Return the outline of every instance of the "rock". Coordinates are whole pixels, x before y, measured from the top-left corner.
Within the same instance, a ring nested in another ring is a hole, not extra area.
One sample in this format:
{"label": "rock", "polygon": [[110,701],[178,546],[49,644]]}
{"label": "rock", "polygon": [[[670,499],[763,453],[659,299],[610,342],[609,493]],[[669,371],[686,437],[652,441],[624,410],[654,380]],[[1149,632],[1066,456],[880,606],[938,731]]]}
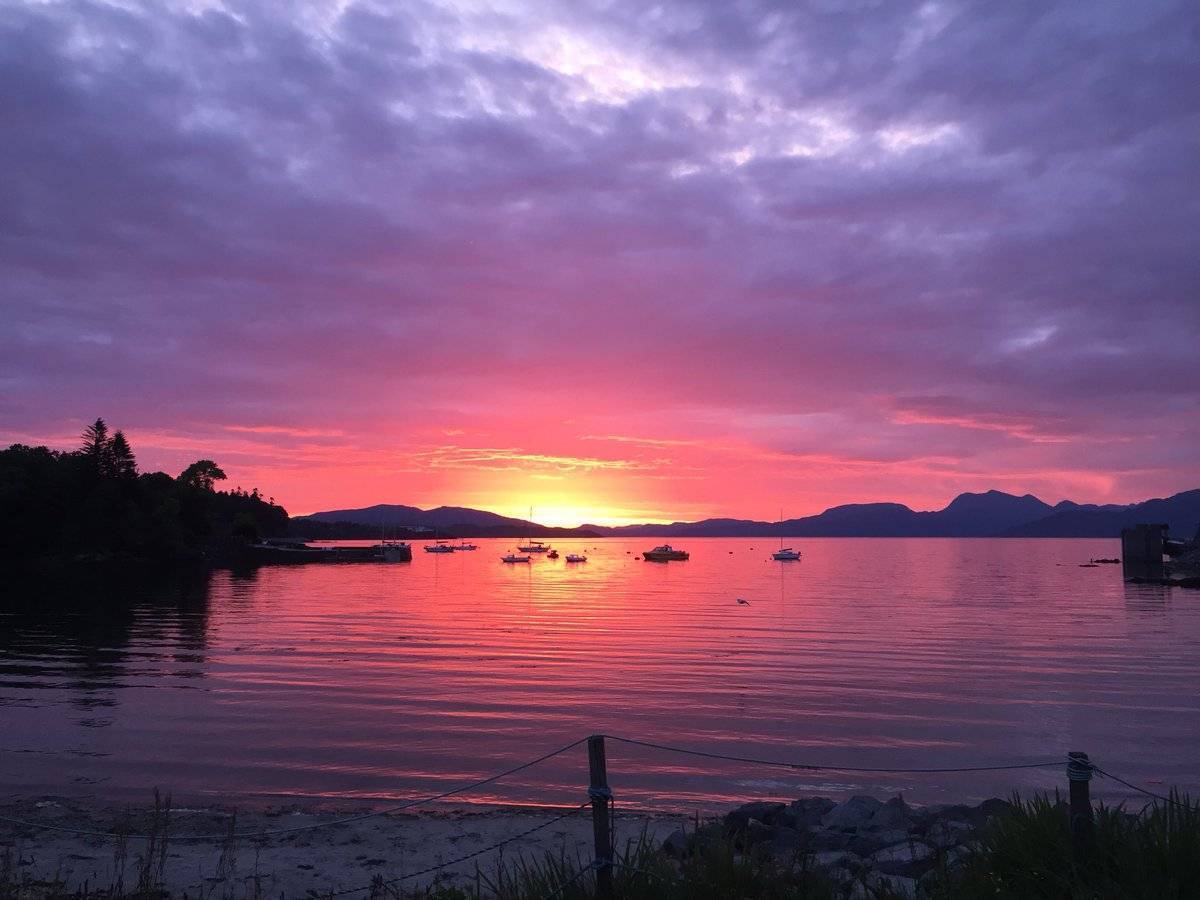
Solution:
{"label": "rock", "polygon": [[967,822],[974,821],[976,816],[973,808],[962,804],[953,804],[951,805],[941,805],[929,808],[932,818],[937,821],[955,820]]}
{"label": "rock", "polygon": [[935,823],[927,829],[923,839],[937,848],[946,849],[957,846],[965,842],[973,830],[970,824],[954,820],[943,820]]}
{"label": "rock", "polygon": [[945,857],[945,863],[948,868],[958,865],[962,862],[963,858],[971,852],[970,848],[966,845],[961,845],[953,848],[946,852]]}
{"label": "rock", "polygon": [[888,801],[874,813],[869,822],[868,827],[881,830],[895,830],[902,829],[907,830],[912,823],[909,809],[903,798],[898,796]]}
{"label": "rock", "polygon": [[871,831],[863,831],[851,836],[848,846],[850,850],[864,856],[869,856],[882,849],[908,840],[909,836],[906,831],[898,830],[877,832]]}
{"label": "rock", "polygon": [[827,798],[806,798],[794,801],[788,806],[787,815],[792,827],[801,830],[813,828],[821,824],[822,817],[835,807],[835,803]]}
{"label": "rock", "polygon": [[889,890],[902,897],[914,899],[917,895],[917,880],[913,878],[872,872],[866,877],[865,882],[870,892],[867,896],[874,898],[881,892]]}
{"label": "rock", "polygon": [[661,844],[661,848],[664,853],[673,856],[683,855],[686,851],[687,847],[687,838],[685,832],[681,829],[677,829],[665,838]]}
{"label": "rock", "polygon": [[780,802],[753,802],[739,807],[727,814],[724,818],[724,823],[727,830],[732,831],[738,831],[743,829],[751,819],[757,820],[761,823],[768,824],[774,824],[785,817],[787,805]]}
{"label": "rock", "polygon": [[807,845],[813,852],[840,851],[848,848],[854,836],[847,832],[823,830],[815,830],[808,833],[807,838]]}
{"label": "rock", "polygon": [[742,846],[747,847],[767,842],[773,840],[776,831],[772,826],[751,817],[746,823],[744,827],[737,832],[742,841]]}
{"label": "rock", "polygon": [[863,862],[862,858],[855,854],[844,850],[833,850],[831,851],[824,851],[813,854],[812,858],[815,864],[822,869],[843,868],[854,868],[860,866]]}
{"label": "rock", "polygon": [[780,860],[789,861],[797,857],[801,850],[803,842],[803,835],[799,831],[787,826],[776,826],[771,837],[771,852]]}
{"label": "rock", "polygon": [[883,875],[914,879],[918,879],[935,866],[936,861],[934,848],[915,840],[891,846],[877,852],[869,860],[870,865]]}
{"label": "rock", "polygon": [[880,801],[874,798],[865,796],[854,796],[833,808],[821,818],[821,823],[824,827],[845,830],[855,830],[865,826],[875,814],[883,805]]}
{"label": "rock", "polygon": [[870,860],[873,865],[884,863],[910,863],[931,857],[934,852],[933,848],[923,843],[915,841],[911,841],[890,846],[878,851],[871,856]]}

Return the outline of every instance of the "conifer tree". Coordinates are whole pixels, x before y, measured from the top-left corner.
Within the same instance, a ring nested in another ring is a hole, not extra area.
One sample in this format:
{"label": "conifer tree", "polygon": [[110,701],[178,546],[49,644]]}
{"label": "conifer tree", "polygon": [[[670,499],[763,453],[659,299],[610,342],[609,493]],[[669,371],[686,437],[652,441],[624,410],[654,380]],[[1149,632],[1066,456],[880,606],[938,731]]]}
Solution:
{"label": "conifer tree", "polygon": [[135,457],[129,444],[122,431],[117,430],[108,445],[109,455],[111,461],[113,473],[116,477],[126,479],[136,477],[137,473],[137,466]]}

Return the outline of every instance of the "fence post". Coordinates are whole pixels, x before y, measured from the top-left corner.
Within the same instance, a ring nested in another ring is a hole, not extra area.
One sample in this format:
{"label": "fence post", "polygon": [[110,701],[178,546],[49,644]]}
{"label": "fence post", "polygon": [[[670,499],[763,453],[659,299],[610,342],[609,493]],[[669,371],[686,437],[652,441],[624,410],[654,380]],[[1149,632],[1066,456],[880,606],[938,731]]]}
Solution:
{"label": "fence post", "polygon": [[607,780],[605,744],[603,735],[594,735],[588,738],[588,752],[590,776],[589,795],[592,805],[597,894],[601,898],[612,897],[612,849],[609,816],[609,806],[612,796]]}
{"label": "fence post", "polygon": [[1070,822],[1073,850],[1076,861],[1080,861],[1087,855],[1092,839],[1093,820],[1090,798],[1090,782],[1093,774],[1092,767],[1087,753],[1074,751],[1068,753],[1067,773],[1069,782]]}

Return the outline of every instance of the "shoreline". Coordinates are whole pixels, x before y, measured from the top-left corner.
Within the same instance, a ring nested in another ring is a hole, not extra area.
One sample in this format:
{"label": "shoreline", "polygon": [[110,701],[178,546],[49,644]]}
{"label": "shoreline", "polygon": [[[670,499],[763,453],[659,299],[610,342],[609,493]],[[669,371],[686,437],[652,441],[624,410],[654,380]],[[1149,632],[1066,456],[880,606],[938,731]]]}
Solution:
{"label": "shoreline", "polygon": [[[290,805],[245,812],[221,805],[170,809],[169,813],[45,796],[0,802],[0,884],[32,897],[51,892],[120,895],[141,885],[157,887],[171,897],[218,895],[231,900],[269,896],[324,896],[348,893],[372,894],[373,883],[384,882],[408,892],[434,887],[485,888],[499,865],[549,856],[567,861],[564,870],[579,871],[594,859],[591,806],[433,806],[420,811],[387,813],[352,809],[312,811]],[[899,794],[886,800],[860,794],[838,801],[823,797],[745,803],[703,820],[698,814],[652,812],[616,806],[612,825],[616,858],[643,839],[675,860],[697,841],[726,840],[741,848],[755,847],[793,865],[800,854],[848,893],[857,885],[888,885],[903,896],[916,896],[923,879],[958,863],[982,824],[1012,808],[1008,801],[993,798],[978,804],[908,805]],[[21,819],[38,827],[14,825],[2,819]]]}
{"label": "shoreline", "polygon": [[[161,866],[161,881],[171,896],[200,896],[215,892],[224,897],[299,896],[369,888],[374,879],[401,879],[406,891],[438,884],[474,884],[477,871],[490,876],[498,861],[560,853],[583,864],[593,859],[591,808],[522,806],[451,806],[382,814],[353,808],[306,811],[292,804],[245,812],[223,804],[171,809],[167,828],[156,826],[153,808],[88,803],[52,796],[0,801],[0,817],[60,828],[102,832],[118,827],[130,834],[149,834],[159,843],[110,835],[83,835],[0,822],[0,883],[28,884],[34,891],[55,885],[65,892],[135,886],[146,863],[146,846],[161,848],[161,835],[166,834],[166,851],[160,862],[153,852],[150,866]],[[651,813],[618,807],[614,825],[618,847],[644,832],[657,844],[695,818],[683,814]],[[407,876],[482,851],[502,842],[504,846],[421,876]],[[191,836],[226,834],[232,825],[238,837],[198,841]],[[259,838],[248,834],[318,826]]]}

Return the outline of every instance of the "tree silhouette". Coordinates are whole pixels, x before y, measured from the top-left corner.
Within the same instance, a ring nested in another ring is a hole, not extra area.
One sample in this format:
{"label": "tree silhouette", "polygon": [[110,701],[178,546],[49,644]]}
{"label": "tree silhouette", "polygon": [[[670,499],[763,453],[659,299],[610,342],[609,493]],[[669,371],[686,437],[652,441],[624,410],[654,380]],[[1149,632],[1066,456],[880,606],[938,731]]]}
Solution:
{"label": "tree silhouette", "polygon": [[92,473],[102,478],[112,474],[112,456],[107,424],[102,418],[97,418],[94,423],[88,426],[84,431],[82,437],[83,443],[81,450],[83,457],[87,459]]}
{"label": "tree silhouette", "polygon": [[116,431],[108,445],[108,454],[111,460],[112,474],[119,478],[130,479],[137,476],[137,466],[135,457],[129,444],[122,431]]}
{"label": "tree silhouette", "polygon": [[203,459],[195,462],[188,466],[178,477],[178,481],[183,484],[206,491],[212,491],[216,481],[227,479],[226,474],[211,460]]}
{"label": "tree silhouette", "polygon": [[0,450],[0,560],[8,570],[48,572],[70,564],[127,566],[142,562],[214,563],[239,559],[240,548],[264,535],[282,535],[289,529],[286,509],[265,501],[256,488],[249,492],[220,492],[213,486],[227,476],[212,460],[198,460],[176,478],[161,472],[139,473],[133,451],[123,431],[111,431],[104,419],[98,419],[84,431],[79,449],[65,452],[16,444]]}

